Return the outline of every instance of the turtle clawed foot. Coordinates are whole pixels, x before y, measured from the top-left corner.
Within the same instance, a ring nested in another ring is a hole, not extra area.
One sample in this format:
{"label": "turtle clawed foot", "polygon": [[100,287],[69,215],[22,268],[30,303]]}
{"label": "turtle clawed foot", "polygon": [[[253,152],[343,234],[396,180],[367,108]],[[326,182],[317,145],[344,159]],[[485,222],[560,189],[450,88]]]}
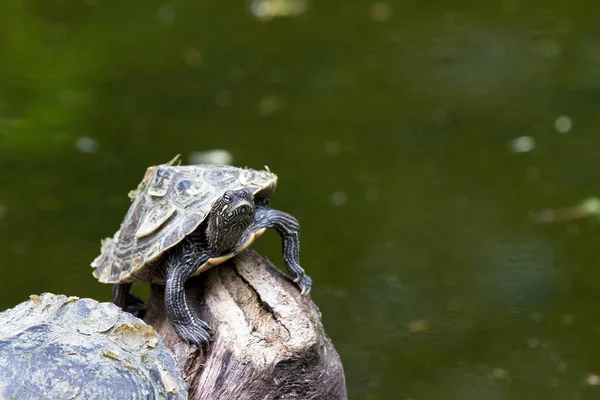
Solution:
{"label": "turtle clawed foot", "polygon": [[310,293],[312,286],[312,279],[307,275],[303,273],[303,274],[299,275],[294,281],[299,286],[302,295],[307,295]]}
{"label": "turtle clawed foot", "polygon": [[203,321],[197,319],[192,323],[187,325],[181,324],[173,324],[174,329],[180,338],[188,344],[195,345],[200,348],[207,348],[211,341],[213,332],[209,326]]}
{"label": "turtle clawed foot", "polygon": [[301,291],[301,295],[307,295],[310,293],[312,285],[312,280],[305,272],[297,263],[287,263],[286,267],[289,273],[294,277],[293,281],[297,284]]}

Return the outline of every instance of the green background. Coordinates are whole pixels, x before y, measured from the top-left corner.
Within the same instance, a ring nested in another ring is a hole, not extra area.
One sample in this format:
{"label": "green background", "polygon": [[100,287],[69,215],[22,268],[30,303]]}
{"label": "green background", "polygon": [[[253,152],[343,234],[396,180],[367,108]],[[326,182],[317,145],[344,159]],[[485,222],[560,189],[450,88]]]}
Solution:
{"label": "green background", "polygon": [[[323,322],[343,360],[351,399],[600,399],[596,373],[600,375],[600,252],[595,218],[539,224],[529,215],[542,209],[572,206],[599,192],[600,126],[600,6],[595,1],[336,1],[311,1],[298,10],[298,0],[192,2],[188,1],[60,0],[30,1],[4,0],[0,8],[0,310],[45,291],[109,300],[110,288],[94,281],[89,264],[98,253],[101,238],[114,234],[130,203],[126,193],[138,184],[147,166],[166,162],[179,152],[188,163],[192,152],[226,148],[236,165],[260,168],[266,164],[280,177],[272,205],[295,215],[302,224],[302,265],[314,280],[313,298],[323,312]],[[253,247],[282,266],[278,237],[270,232]],[[264,20],[252,13],[256,9],[295,14]],[[512,145],[518,137],[531,151],[516,153]],[[565,134],[556,129],[567,120],[572,124]]]}

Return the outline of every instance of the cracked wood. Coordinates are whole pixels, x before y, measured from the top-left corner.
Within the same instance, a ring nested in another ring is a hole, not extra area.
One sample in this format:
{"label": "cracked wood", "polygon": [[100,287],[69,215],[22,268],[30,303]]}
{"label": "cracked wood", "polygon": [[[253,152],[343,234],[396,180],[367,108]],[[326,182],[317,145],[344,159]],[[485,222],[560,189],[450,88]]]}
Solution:
{"label": "cracked wood", "polygon": [[194,347],[182,342],[172,329],[164,311],[164,286],[153,285],[145,320],[155,328],[163,338],[165,343],[175,354],[189,388],[189,399],[347,399],[346,387],[342,363],[321,323],[321,314],[309,297],[300,295],[296,285],[265,258],[252,250],[246,250],[235,258],[188,281],[186,285],[186,295],[200,318],[207,322],[216,333],[207,355],[203,355]]}

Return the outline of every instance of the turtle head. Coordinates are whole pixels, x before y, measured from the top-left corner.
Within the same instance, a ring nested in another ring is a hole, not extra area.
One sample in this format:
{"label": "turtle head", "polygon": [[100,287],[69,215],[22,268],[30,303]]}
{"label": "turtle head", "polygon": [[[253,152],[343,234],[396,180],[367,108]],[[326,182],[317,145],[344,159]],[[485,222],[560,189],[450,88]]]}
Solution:
{"label": "turtle head", "polygon": [[209,247],[218,254],[228,251],[236,245],[244,232],[254,220],[255,210],[254,197],[252,191],[245,189],[228,190],[218,199],[214,202],[210,213],[208,217],[208,224],[206,233]]}

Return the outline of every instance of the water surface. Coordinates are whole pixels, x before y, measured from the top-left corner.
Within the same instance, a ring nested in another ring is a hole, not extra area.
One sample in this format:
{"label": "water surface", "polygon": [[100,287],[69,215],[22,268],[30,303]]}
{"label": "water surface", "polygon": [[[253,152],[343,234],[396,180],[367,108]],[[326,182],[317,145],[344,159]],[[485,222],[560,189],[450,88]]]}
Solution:
{"label": "water surface", "polygon": [[[529,216],[534,211],[575,205],[599,192],[597,165],[600,158],[600,12],[595,2],[474,2],[454,1],[408,2],[327,1],[323,2],[122,2],[99,0],[10,1],[1,6],[0,19],[0,308],[4,309],[44,291],[109,300],[110,287],[96,283],[88,265],[99,252],[100,238],[114,234],[130,203],[126,193],[138,184],[147,166],[167,161],[180,152],[189,163],[195,152],[226,149],[236,165],[260,168],[266,163],[281,179],[272,205],[297,216],[302,225],[302,265],[315,281],[312,296],[323,312],[323,322],[343,359],[351,399],[591,399],[600,397],[600,310],[600,256],[597,223],[593,218],[538,224]],[[281,265],[278,238],[271,232],[254,247]]]}

